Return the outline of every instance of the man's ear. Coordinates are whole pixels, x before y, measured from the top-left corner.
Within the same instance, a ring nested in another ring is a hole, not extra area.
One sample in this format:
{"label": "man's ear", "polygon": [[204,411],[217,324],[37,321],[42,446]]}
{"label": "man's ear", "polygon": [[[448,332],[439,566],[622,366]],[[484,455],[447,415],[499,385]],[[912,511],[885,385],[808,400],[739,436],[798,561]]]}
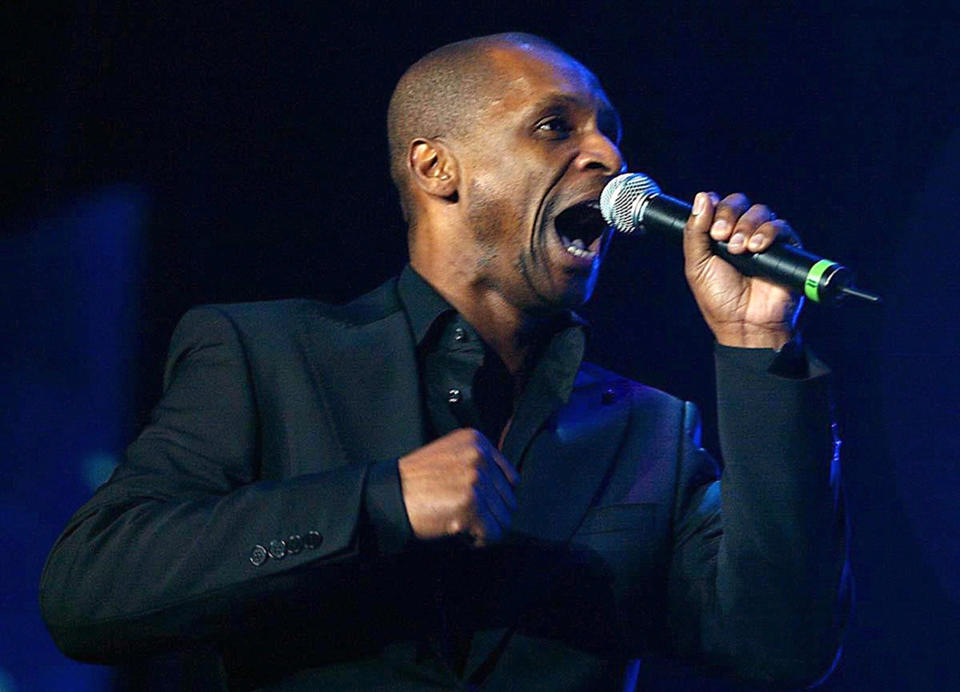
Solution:
{"label": "man's ear", "polygon": [[429,195],[456,201],[459,178],[459,171],[456,158],[447,146],[436,140],[419,138],[412,141],[410,146],[408,160],[412,178],[416,185]]}

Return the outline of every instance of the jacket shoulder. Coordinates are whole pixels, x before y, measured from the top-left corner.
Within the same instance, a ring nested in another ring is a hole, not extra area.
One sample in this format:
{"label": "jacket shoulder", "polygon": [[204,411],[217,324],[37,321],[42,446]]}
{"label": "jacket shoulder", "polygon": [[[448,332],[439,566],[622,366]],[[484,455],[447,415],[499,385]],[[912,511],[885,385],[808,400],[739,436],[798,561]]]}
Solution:
{"label": "jacket shoulder", "polygon": [[225,304],[204,304],[190,309],[181,317],[170,340],[165,381],[178,361],[187,354],[211,347],[225,347],[231,352],[242,352],[248,357],[261,356],[265,359],[280,362],[294,354],[317,350],[338,352],[340,343],[351,344],[358,333],[369,331],[379,333],[385,329],[363,329],[368,325],[383,325],[388,332],[392,323],[388,318],[402,311],[394,279],[347,304],[337,305],[310,299],[295,299]]}
{"label": "jacket shoulder", "polygon": [[322,322],[349,327],[358,327],[379,321],[399,311],[401,306],[396,289],[396,279],[391,279],[373,290],[347,303],[337,304],[306,298],[261,301],[246,303],[209,303],[191,308],[181,319],[178,331],[190,326],[210,328],[211,323],[226,323],[241,334],[282,334],[286,328],[306,322]]}
{"label": "jacket shoulder", "polygon": [[307,319],[318,319],[341,323],[347,326],[360,326],[378,321],[402,309],[396,290],[396,279],[391,279],[369,292],[344,304],[333,304],[307,298],[225,304],[208,304],[195,307],[189,313],[216,313],[230,321],[242,331],[280,328],[285,323]]}

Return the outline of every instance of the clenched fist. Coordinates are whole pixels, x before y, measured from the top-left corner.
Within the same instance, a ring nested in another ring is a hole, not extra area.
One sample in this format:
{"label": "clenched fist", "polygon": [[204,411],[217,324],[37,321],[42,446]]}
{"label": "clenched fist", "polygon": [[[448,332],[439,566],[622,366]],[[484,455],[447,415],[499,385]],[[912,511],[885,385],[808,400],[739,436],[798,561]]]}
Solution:
{"label": "clenched fist", "polygon": [[400,458],[398,464],[402,493],[411,527],[418,539],[432,539],[458,535],[469,535],[477,547],[499,541],[508,529],[516,503],[512,487],[518,479],[517,473],[510,463],[482,433],[472,429],[458,429]]}

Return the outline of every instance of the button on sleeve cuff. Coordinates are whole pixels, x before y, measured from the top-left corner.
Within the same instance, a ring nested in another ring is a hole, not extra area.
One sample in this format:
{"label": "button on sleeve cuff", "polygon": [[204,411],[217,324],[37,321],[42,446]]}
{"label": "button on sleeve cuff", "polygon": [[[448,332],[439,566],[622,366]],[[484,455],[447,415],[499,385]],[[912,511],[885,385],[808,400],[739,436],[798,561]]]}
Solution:
{"label": "button on sleeve cuff", "polygon": [[366,522],[365,535],[372,546],[372,551],[377,554],[388,555],[399,553],[411,540],[413,536],[402,495],[397,464],[397,459],[372,464],[369,468],[364,494],[364,505]]}

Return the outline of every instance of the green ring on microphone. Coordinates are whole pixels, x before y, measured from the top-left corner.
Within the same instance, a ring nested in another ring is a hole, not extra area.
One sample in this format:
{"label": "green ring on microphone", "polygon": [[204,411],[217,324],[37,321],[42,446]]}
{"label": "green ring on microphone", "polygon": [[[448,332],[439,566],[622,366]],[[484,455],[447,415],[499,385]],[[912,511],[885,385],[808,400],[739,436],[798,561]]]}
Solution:
{"label": "green ring on microphone", "polygon": [[815,302],[820,302],[820,296],[819,292],[820,282],[824,274],[829,268],[837,265],[837,263],[825,259],[821,259],[814,264],[809,270],[804,283],[804,290],[806,297]]}

